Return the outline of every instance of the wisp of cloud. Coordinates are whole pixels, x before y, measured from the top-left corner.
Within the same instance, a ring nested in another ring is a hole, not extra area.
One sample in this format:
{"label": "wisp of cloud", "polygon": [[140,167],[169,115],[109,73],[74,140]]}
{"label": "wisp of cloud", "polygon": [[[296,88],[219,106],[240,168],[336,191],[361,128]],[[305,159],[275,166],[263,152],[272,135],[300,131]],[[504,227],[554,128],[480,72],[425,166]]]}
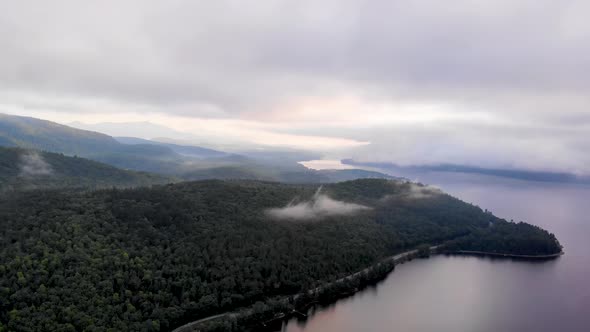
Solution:
{"label": "wisp of cloud", "polygon": [[53,172],[51,165],[45,161],[43,157],[37,152],[30,151],[21,155],[20,175],[26,177],[46,175],[51,175]]}
{"label": "wisp of cloud", "polygon": [[267,215],[274,219],[289,220],[298,220],[309,221],[316,220],[331,216],[344,216],[353,215],[361,211],[371,209],[371,208],[363,205],[335,200],[324,194],[321,194],[321,186],[314,195],[311,200],[294,204],[292,200],[288,205],[282,208],[273,208],[266,211]]}
{"label": "wisp of cloud", "polygon": [[419,199],[428,198],[441,194],[443,192],[438,188],[433,186],[427,185],[419,185],[415,183],[408,182],[409,186],[408,191],[404,193],[407,198],[415,199]]}

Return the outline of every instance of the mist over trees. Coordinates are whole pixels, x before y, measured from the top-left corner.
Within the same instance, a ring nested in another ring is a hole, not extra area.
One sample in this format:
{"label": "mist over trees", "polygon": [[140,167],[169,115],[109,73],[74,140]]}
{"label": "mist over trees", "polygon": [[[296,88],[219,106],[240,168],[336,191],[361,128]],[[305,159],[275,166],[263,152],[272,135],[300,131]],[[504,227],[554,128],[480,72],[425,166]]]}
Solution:
{"label": "mist over trees", "polygon": [[10,148],[0,147],[0,194],[23,190],[59,188],[82,189],[92,189],[114,187],[134,187],[168,183],[174,180],[173,178],[142,172],[118,169],[112,166],[78,157],[69,157],[62,154],[19,148]]}
{"label": "mist over trees", "polygon": [[[265,214],[266,209],[285,206],[296,197],[309,200],[317,190],[317,185],[292,185],[252,181],[205,181],[126,190],[116,189],[77,193],[60,190],[38,190],[14,194],[0,201],[0,329],[15,331],[167,331],[188,321],[255,303],[274,296],[295,294],[360,270],[388,256],[427,244],[436,244],[465,237],[484,243],[487,248],[530,254],[556,253],[560,249],[554,237],[541,229],[506,222],[443,193],[417,199],[409,196],[410,184],[404,182],[368,179],[325,185],[323,190],[335,199],[371,207],[353,216],[329,216],[317,222],[293,222],[273,220]],[[512,247],[498,245],[495,238],[509,234]]]}

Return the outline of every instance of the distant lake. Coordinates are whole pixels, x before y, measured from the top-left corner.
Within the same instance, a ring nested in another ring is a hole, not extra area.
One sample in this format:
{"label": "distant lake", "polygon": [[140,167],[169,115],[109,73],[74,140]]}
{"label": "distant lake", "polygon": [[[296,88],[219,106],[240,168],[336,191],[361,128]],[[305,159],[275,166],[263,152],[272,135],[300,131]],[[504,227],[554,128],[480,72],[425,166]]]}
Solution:
{"label": "distant lake", "polygon": [[354,166],[341,163],[340,160],[311,160],[307,161],[302,161],[298,163],[306,167],[317,170],[326,169],[350,169],[359,168]]}
{"label": "distant lake", "polygon": [[565,255],[555,260],[540,263],[472,257],[438,256],[423,260],[416,260],[399,266],[382,283],[326,308],[317,309],[305,323],[294,319],[285,323],[284,332],[366,332],[397,331],[410,332],[443,331],[504,332],[517,331],[590,331],[590,186],[520,181],[502,178],[469,174],[429,172],[420,174],[392,174],[438,186],[450,194],[489,210],[499,217],[536,224],[555,234],[564,246]]}

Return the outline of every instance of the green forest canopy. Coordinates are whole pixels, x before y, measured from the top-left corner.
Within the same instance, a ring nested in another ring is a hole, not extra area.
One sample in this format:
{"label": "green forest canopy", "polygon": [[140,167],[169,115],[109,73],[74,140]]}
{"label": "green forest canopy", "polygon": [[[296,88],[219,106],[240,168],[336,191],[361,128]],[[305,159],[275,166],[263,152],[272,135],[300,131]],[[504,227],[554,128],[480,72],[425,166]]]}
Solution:
{"label": "green forest canopy", "polygon": [[124,170],[98,162],[83,158],[66,156],[62,154],[17,148],[0,147],[0,192],[21,190],[57,188],[72,188],[83,189],[113,187],[134,187],[168,183],[174,180],[169,177],[143,172]]}
{"label": "green forest canopy", "polygon": [[271,296],[294,294],[367,267],[385,257],[427,244],[436,244],[468,237],[469,241],[454,241],[455,249],[491,251],[518,254],[552,254],[562,250],[554,236],[535,226],[523,223],[510,223],[467,203],[430,188],[399,181],[365,179],[326,185],[322,191],[334,199],[369,206],[353,215],[327,216],[320,220],[273,220],[265,213],[266,209],[284,206],[293,201],[306,201],[316,193],[317,185],[293,185],[253,181],[223,181],[215,180],[133,189],[116,189],[91,192],[44,191],[40,190],[18,193],[0,201],[0,328],[17,331],[152,331],[169,330],[190,320],[252,304]]}

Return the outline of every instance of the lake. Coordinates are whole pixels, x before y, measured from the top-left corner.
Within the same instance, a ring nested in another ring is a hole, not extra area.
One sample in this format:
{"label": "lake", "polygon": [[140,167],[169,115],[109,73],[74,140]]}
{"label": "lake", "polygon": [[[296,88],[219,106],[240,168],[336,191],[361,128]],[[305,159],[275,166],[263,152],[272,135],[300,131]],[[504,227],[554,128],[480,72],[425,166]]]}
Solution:
{"label": "lake", "polygon": [[[342,300],[328,307],[316,309],[305,322],[294,319],[284,324],[283,331],[290,332],[415,331],[474,331],[490,332],[519,331],[590,331],[590,225],[588,209],[590,204],[590,186],[531,182],[468,174],[431,172],[422,174],[394,174],[438,186],[452,195],[491,211],[499,217],[536,224],[555,234],[564,247],[565,255],[555,260],[543,262],[532,262],[460,256],[436,256],[422,260],[416,260],[400,265],[380,284]],[[324,161],[323,168],[330,165]],[[307,162],[308,167],[315,166]]]}

